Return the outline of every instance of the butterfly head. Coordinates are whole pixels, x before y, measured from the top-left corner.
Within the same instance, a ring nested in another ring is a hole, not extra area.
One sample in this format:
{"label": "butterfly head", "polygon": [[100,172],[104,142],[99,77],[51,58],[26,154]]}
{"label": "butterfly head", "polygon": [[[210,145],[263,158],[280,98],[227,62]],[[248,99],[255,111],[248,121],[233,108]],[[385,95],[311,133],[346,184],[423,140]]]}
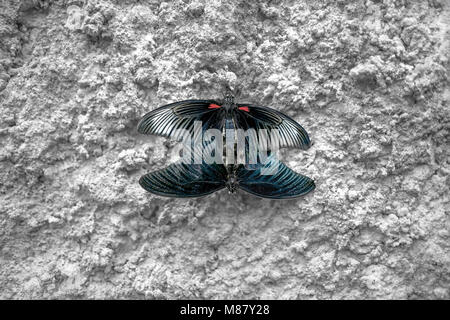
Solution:
{"label": "butterfly head", "polygon": [[223,107],[228,111],[232,110],[235,106],[234,98],[233,94],[229,91],[225,94],[224,99]]}
{"label": "butterfly head", "polygon": [[234,103],[234,96],[231,91],[228,91],[225,95],[224,97],[225,103],[230,103],[230,104]]}
{"label": "butterfly head", "polygon": [[237,186],[237,181],[234,175],[230,175],[226,184],[227,190],[228,188],[229,193],[233,193],[236,192]]}

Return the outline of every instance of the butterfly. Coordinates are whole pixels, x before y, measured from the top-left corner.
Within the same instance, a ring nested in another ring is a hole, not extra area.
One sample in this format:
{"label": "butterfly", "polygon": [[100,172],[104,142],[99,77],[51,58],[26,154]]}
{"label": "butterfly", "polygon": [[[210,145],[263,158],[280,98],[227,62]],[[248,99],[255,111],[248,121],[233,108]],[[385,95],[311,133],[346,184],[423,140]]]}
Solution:
{"label": "butterfly", "polygon": [[176,162],[163,169],[148,173],[140,178],[139,183],[145,190],[161,196],[187,198],[205,196],[225,188],[233,193],[240,189],[260,197],[275,199],[286,199],[298,197],[306,194],[315,189],[315,184],[312,179],[295,172],[278,160],[276,156],[270,154],[265,161],[260,161],[251,168],[243,164],[227,166],[215,163],[188,164],[181,161]]}
{"label": "butterfly", "polygon": [[[278,160],[273,150],[269,150],[269,155],[265,160],[259,155],[255,164],[232,162],[220,162],[208,163],[203,159],[199,164],[187,161],[179,161],[170,165],[166,168],[146,174],[140,178],[139,183],[145,190],[158,195],[172,197],[198,197],[207,195],[226,187],[231,194],[240,189],[264,198],[281,199],[293,198],[307,194],[315,188],[314,180],[295,172]],[[291,118],[274,109],[248,104],[234,103],[234,97],[228,93],[222,101],[214,100],[185,100],[166,105],[147,113],[138,124],[138,132],[146,134],[152,134],[166,137],[181,141],[186,133],[195,136],[199,132],[194,132],[196,121],[201,123],[200,134],[211,129],[216,129],[222,132],[225,141],[225,129],[249,129],[273,131],[277,131],[277,147],[294,147],[308,150],[311,144],[309,137],[304,128]],[[203,144],[199,147],[194,147],[193,154],[203,154],[204,149],[212,146]],[[246,157],[249,152],[248,147],[245,152]]]}
{"label": "butterfly", "polygon": [[151,134],[171,138],[178,141],[182,140],[182,133],[187,132],[194,136],[194,125],[195,121],[200,121],[202,125],[202,131],[209,129],[217,129],[221,131],[230,126],[246,130],[253,127],[256,131],[264,129],[269,133],[274,130],[277,130],[278,136],[278,147],[287,147],[298,148],[306,150],[310,147],[311,143],[310,139],[305,129],[293,119],[276,110],[267,107],[257,106],[250,104],[245,104],[235,103],[232,95],[228,93],[222,101],[212,100],[186,100],[173,103],[160,107],[144,115],[138,125],[138,132],[145,134]]}

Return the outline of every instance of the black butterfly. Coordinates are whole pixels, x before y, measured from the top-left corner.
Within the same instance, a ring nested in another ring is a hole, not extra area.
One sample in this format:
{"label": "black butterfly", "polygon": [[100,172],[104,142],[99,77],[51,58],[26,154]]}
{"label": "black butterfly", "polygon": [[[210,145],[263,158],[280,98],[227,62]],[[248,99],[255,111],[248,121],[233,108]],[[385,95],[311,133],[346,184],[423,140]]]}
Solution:
{"label": "black butterfly", "polygon": [[311,143],[308,135],[304,128],[291,118],[271,108],[256,106],[249,104],[243,104],[235,103],[233,95],[227,95],[222,102],[214,100],[188,100],[177,102],[160,107],[146,114],[141,120],[138,125],[138,132],[146,134],[152,134],[171,138],[179,141],[183,138],[180,135],[183,129],[187,130],[190,134],[194,134],[194,121],[201,121],[203,131],[210,129],[217,129],[221,131],[230,123],[232,127],[246,130],[252,128],[256,130],[265,129],[269,132],[277,128],[279,135],[278,147],[291,147],[304,149],[308,149]]}
{"label": "black butterfly", "polygon": [[[256,164],[251,165],[234,163],[225,165],[217,163],[208,164],[204,160],[199,164],[186,163],[182,161],[172,164],[166,168],[142,176],[139,182],[144,189],[158,195],[173,197],[195,197],[204,196],[226,187],[231,192],[235,192],[238,187],[263,198],[283,199],[297,197],[314,190],[315,186],[314,181],[309,178],[295,172],[279,161],[274,153],[270,153],[269,157],[264,161],[259,158]],[[201,121],[202,126],[201,132],[211,129],[217,129],[225,134],[225,129],[265,129],[269,132],[273,130],[279,131],[277,147],[297,147],[303,149],[309,148],[311,143],[308,134],[299,124],[289,117],[273,109],[246,104],[235,103],[233,95],[227,95],[223,101],[209,100],[187,100],[174,103],[158,108],[146,114],[138,124],[138,131],[142,133],[159,135],[181,141],[182,128],[191,135],[199,134],[194,132],[194,121]],[[271,168],[275,168],[269,174],[266,172]],[[193,150],[198,154],[200,150]]]}
{"label": "black butterfly", "polygon": [[167,168],[146,174],[140,178],[139,183],[145,190],[158,195],[170,197],[180,197],[184,198],[193,197],[198,197],[207,195],[227,187],[232,194],[239,188],[260,197],[276,199],[284,199],[293,198],[307,194],[315,188],[314,180],[295,172],[279,161],[274,155],[270,155],[265,162],[260,161],[249,170],[245,164],[226,166],[222,164],[207,164],[204,162],[201,164],[186,164],[181,161],[171,164]]}

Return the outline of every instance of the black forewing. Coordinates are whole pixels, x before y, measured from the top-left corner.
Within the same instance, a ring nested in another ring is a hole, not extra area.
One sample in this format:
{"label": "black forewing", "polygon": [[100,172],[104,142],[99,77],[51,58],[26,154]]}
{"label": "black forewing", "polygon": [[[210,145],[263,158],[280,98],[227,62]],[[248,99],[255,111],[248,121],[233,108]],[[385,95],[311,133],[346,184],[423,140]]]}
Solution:
{"label": "black forewing", "polygon": [[214,128],[221,130],[223,121],[222,108],[212,109],[208,108],[212,104],[219,104],[214,100],[185,100],[166,105],[158,108],[146,114],[141,120],[138,125],[138,132],[146,134],[152,134],[171,138],[180,141],[184,138],[181,135],[183,129],[188,131],[192,135],[194,131],[194,121],[201,121],[202,128],[202,132],[207,129]]}
{"label": "black forewing", "polygon": [[[304,149],[308,149],[311,143],[308,134],[304,128],[294,120],[288,116],[276,110],[270,108],[257,106],[246,104],[237,104],[236,118],[237,126],[245,130],[253,128],[257,131],[261,129],[266,129],[268,133],[274,129],[278,129],[279,137],[278,147],[294,147]],[[240,110],[239,107],[244,109],[249,111]]]}
{"label": "black forewing", "polygon": [[264,198],[281,199],[286,199],[298,197],[306,194],[315,189],[315,184],[313,180],[307,177],[295,172],[289,168],[272,155],[266,161],[253,165],[249,165],[255,170],[249,170],[248,166],[240,165],[237,170],[237,179],[240,188],[250,193]]}
{"label": "black forewing", "polygon": [[208,195],[225,187],[226,171],[224,165],[215,164],[209,165],[205,163],[201,164],[186,164],[181,162],[171,164],[166,168],[149,173],[141,177],[139,181],[140,185],[147,191],[161,196],[186,198],[191,197],[198,197]]}

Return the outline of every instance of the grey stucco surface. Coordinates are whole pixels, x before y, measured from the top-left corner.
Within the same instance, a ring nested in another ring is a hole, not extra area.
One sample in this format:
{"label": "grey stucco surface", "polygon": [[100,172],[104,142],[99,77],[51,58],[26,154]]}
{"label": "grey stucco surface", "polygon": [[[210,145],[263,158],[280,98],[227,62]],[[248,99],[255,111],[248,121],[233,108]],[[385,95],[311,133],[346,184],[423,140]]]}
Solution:
{"label": "grey stucco surface", "polygon": [[[151,298],[388,299],[450,299],[450,162],[450,97],[449,76],[450,2],[445,0],[323,1],[155,1],[84,1],[2,0],[0,12],[0,295],[3,299],[46,298]],[[183,99],[221,97],[224,83],[243,89],[243,100],[278,109],[296,119],[309,133],[315,145],[307,151],[286,150],[284,160],[292,169],[316,179],[316,191],[300,199],[281,201],[261,199],[242,192],[230,196],[225,190],[204,198],[189,200],[160,198],[146,193],[136,182],[143,173],[166,166],[173,153],[173,144],[165,139],[137,134],[136,125],[142,115],[161,105]]]}

